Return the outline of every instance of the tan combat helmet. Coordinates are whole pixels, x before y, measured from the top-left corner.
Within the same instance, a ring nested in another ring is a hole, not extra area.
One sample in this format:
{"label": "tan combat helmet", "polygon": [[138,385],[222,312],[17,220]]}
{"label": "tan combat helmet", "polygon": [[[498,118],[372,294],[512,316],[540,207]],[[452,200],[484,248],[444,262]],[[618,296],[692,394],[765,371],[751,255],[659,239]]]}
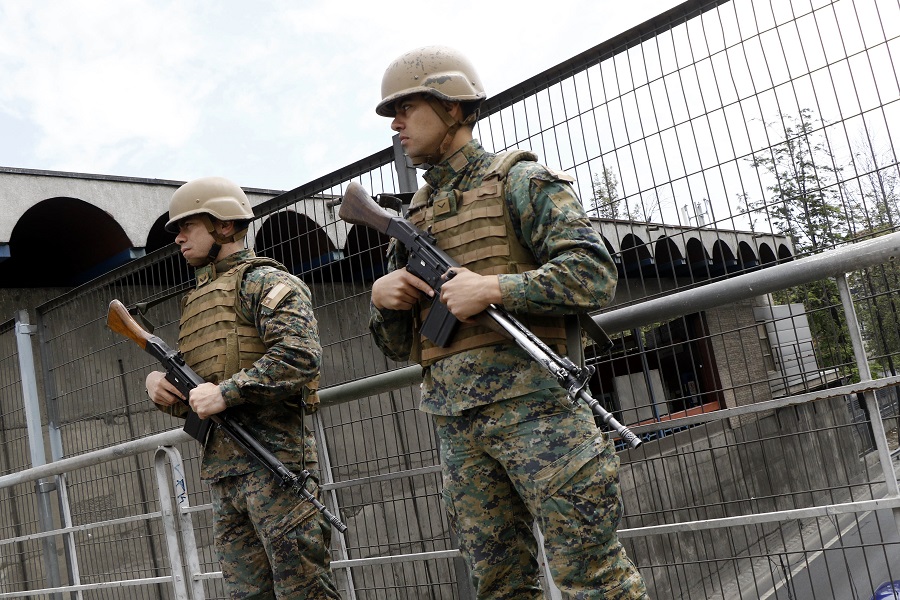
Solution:
{"label": "tan combat helmet", "polygon": [[[397,100],[415,94],[423,94],[427,102],[447,127],[447,131],[436,152],[420,156],[409,155],[412,164],[421,168],[427,168],[444,157],[457,131],[464,125],[471,126],[477,119],[480,104],[486,97],[481,81],[468,59],[452,48],[441,46],[428,46],[410,51],[395,59],[385,71],[382,82],[382,99],[376,108],[376,114],[393,118],[397,115],[394,107]],[[462,117],[459,121],[451,115],[442,102],[459,102],[463,108]]]}
{"label": "tan combat helmet", "polygon": [[436,97],[441,100],[456,102],[474,102],[479,103],[486,98],[482,83],[473,66],[466,57],[454,49],[443,46],[427,46],[410,51],[397,58],[389,65],[384,74],[381,87],[382,99],[376,108],[376,114],[387,117],[395,117],[393,104],[402,97],[420,93]]}
{"label": "tan combat helmet", "polygon": [[248,198],[240,186],[223,177],[204,177],[187,182],[177,189],[171,199],[169,209],[169,220],[165,226],[165,230],[171,233],[178,233],[178,221],[193,215],[209,215],[221,221],[232,221],[245,222],[255,218]]}
{"label": "tan combat helmet", "polygon": [[[184,218],[196,215],[203,223],[215,242],[210,249],[205,264],[215,263],[223,244],[241,240],[246,236],[249,223],[254,217],[249,200],[241,187],[227,179],[220,177],[204,177],[187,182],[177,189],[170,200],[169,219],[165,226],[166,231],[177,234],[179,230],[178,223]],[[222,221],[231,221],[235,223],[235,229],[232,235],[224,236],[215,230],[212,218]]]}

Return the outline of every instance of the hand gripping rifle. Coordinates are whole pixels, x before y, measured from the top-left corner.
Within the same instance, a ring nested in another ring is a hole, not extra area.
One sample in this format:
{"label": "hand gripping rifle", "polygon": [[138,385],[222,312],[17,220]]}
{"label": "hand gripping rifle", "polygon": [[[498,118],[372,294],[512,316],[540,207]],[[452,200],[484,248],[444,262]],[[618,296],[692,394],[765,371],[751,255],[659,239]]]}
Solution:
{"label": "hand gripping rifle", "polygon": [[107,324],[111,330],[130,339],[160,362],[166,370],[166,379],[174,385],[185,398],[181,400],[189,409],[184,430],[203,445],[210,425],[214,423],[260,464],[272,472],[281,484],[308,501],[325,516],[334,528],[343,533],[348,527],[337,518],[304,486],[311,475],[305,468],[299,476],[291,471],[273,454],[244,429],[240,422],[223,412],[211,416],[207,419],[200,419],[190,408],[187,400],[192,389],[206,382],[186,364],[181,353],[173,350],[160,338],[150,334],[139,325],[120,301],[115,299],[109,305]]}
{"label": "hand gripping rifle", "polygon": [[[401,242],[409,252],[407,270],[427,283],[436,293],[436,298],[421,328],[421,334],[444,348],[452,337],[458,322],[444,303],[438,300],[444,276],[453,277],[452,268],[460,266],[456,261],[437,246],[432,235],[419,229],[402,217],[392,215],[385,210],[356,182],[350,182],[340,204],[339,217],[348,223],[372,228]],[[498,329],[510,338],[557,379],[561,386],[565,388],[571,401],[582,400],[589,406],[594,414],[616,431],[629,446],[636,448],[641,445],[641,440],[625,426],[620,423],[586,390],[587,384],[594,371],[594,366],[578,367],[569,358],[558,355],[519,321],[502,308],[492,304],[485,311],[494,329]]]}

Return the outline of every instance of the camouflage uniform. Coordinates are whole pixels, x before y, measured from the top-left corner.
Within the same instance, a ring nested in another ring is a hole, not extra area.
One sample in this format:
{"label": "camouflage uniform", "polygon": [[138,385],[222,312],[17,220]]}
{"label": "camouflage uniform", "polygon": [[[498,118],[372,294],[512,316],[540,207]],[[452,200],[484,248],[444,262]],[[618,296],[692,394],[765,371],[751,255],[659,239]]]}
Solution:
{"label": "camouflage uniform", "polygon": [[[239,298],[232,302],[239,324],[262,342],[265,352],[255,361],[224,377],[208,374],[197,351],[185,352],[187,362],[208,380],[219,384],[229,414],[290,469],[297,472],[305,468],[315,474],[317,458],[314,436],[305,426],[297,406],[305,386],[318,375],[321,350],[308,287],[275,263],[275,267],[260,260],[248,249],[196,270],[198,288],[185,301],[186,314],[193,301],[201,301],[204,286],[213,286],[234,276],[234,269],[250,263],[240,282]],[[226,586],[232,598],[326,599],[339,597],[329,569],[331,532],[329,521],[308,502],[281,487],[274,476],[238,447],[228,436],[214,427],[205,442],[200,475],[210,485],[214,515],[214,533]],[[187,408],[179,403],[166,411],[183,417]],[[186,320],[182,318],[181,345],[185,345]]]}
{"label": "camouflage uniform", "polygon": [[[542,599],[532,525],[536,519],[544,535],[547,557],[556,584],[567,598],[646,599],[645,584],[615,535],[622,513],[618,482],[618,459],[610,441],[597,429],[590,409],[582,404],[573,407],[556,380],[515,344],[503,343],[471,349],[444,357],[425,369],[420,409],[434,415],[441,448],[445,502],[480,599]],[[533,253],[538,268],[522,274],[499,274],[504,308],[513,313],[569,315],[597,309],[610,301],[616,284],[616,270],[598,233],[593,229],[571,187],[554,173],[531,161],[514,164],[505,182],[506,204],[517,239]],[[434,196],[478,188],[493,158],[474,139],[449,158],[428,170],[424,176]],[[382,352],[396,360],[407,360],[417,340],[414,311],[379,310],[371,306],[370,328]],[[391,257],[391,269],[405,265],[402,248],[396,248]]]}

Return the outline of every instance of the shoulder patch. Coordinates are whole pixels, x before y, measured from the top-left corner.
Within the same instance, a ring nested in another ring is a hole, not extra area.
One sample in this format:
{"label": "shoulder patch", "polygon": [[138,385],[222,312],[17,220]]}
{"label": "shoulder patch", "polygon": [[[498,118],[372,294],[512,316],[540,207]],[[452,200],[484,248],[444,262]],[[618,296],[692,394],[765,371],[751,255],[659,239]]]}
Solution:
{"label": "shoulder patch", "polygon": [[290,287],[283,282],[279,282],[274,286],[272,288],[262,301],[262,305],[267,308],[274,310],[287,295],[292,291]]}

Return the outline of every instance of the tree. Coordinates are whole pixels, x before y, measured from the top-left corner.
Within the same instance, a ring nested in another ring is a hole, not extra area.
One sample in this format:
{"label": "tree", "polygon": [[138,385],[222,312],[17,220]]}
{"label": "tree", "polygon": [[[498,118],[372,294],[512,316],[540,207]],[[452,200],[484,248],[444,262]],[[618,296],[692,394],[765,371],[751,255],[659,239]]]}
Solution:
{"label": "tree", "polygon": [[[777,232],[791,238],[795,255],[806,255],[836,246],[848,239],[850,228],[837,183],[841,169],[837,165],[822,133],[816,129],[814,115],[810,109],[802,109],[798,117],[779,115],[779,121],[765,124],[768,129],[778,141],[749,159],[752,166],[762,172],[769,198],[753,201],[743,198],[748,211],[763,213]],[[852,351],[835,281],[830,279],[795,287],[772,295],[780,303],[801,303],[805,306],[817,355],[824,368],[851,364]]]}
{"label": "tree", "polygon": [[[853,232],[856,237],[870,237],[882,235],[895,231],[900,223],[900,174],[895,156],[891,149],[880,151],[876,149],[876,144],[869,133],[873,129],[866,127],[859,142],[853,147],[857,177],[850,180],[844,187],[845,195],[851,199],[854,215],[853,222],[858,224]],[[900,351],[900,308],[896,299],[897,291],[900,287],[900,268],[895,262],[891,262],[850,274],[853,289],[864,290],[865,298],[856,305],[862,332],[870,352],[875,354],[874,360],[882,372],[897,375],[895,357]]]}
{"label": "tree", "polygon": [[641,210],[641,206],[637,202],[631,210],[624,199],[619,196],[618,185],[619,183],[614,171],[605,166],[601,174],[594,174],[592,185],[592,196],[591,207],[596,213],[599,218],[612,219],[625,219],[637,221],[644,220],[649,221],[655,211]]}
{"label": "tree", "polygon": [[763,152],[754,153],[750,161],[753,167],[768,172],[770,183],[765,189],[772,194],[768,200],[746,201],[746,206],[752,211],[765,213],[777,232],[790,237],[796,254],[807,254],[836,246],[846,239],[849,229],[836,183],[841,170],[824,140],[820,138],[814,127],[812,110],[802,109],[799,117],[780,115],[780,121],[766,124],[767,129],[783,136],[783,141],[774,144]]}
{"label": "tree", "polygon": [[620,206],[621,200],[618,193],[618,181],[614,172],[605,166],[601,174],[594,174],[592,185],[593,194],[592,199],[592,209],[595,210],[599,218],[616,219],[623,218],[628,210],[620,210]]}

